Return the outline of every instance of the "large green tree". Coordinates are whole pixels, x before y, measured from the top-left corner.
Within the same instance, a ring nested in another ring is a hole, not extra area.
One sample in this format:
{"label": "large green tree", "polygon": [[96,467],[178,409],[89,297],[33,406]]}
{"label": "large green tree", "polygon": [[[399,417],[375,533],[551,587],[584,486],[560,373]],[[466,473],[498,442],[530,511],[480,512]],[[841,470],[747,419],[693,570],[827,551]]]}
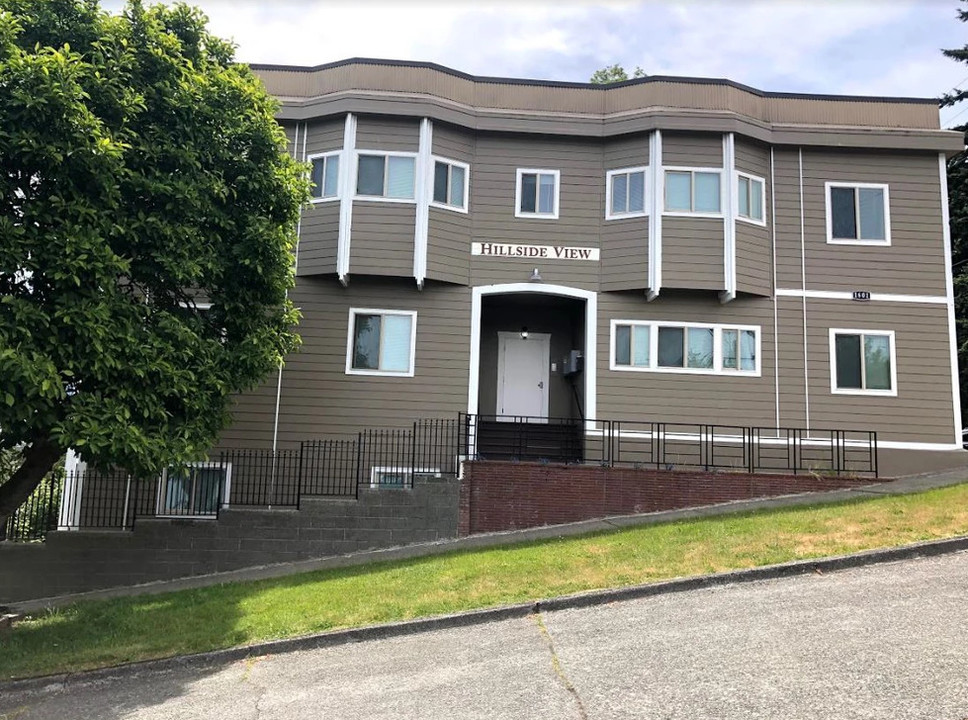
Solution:
{"label": "large green tree", "polygon": [[299,208],[309,194],[302,167],[287,155],[284,133],[274,119],[276,104],[247,66],[234,63],[232,45],[208,33],[204,15],[185,5],[145,7],[133,0],[119,16],[102,12],[94,0],[0,0],[0,449],[20,448],[23,463],[0,488],[0,522],[21,503],[69,446],[94,466],[119,465],[141,474],[200,457],[227,423],[229,395],[254,386],[272,372],[299,341],[293,329],[297,316],[286,295],[292,281],[292,251]]}
{"label": "large green tree", "polygon": [[[948,161],[947,171],[953,271],[956,325],[957,331],[962,415],[968,417],[965,411],[968,406],[968,154],[961,152]],[[950,107],[968,99],[968,90],[956,89],[940,98],[940,107]],[[944,55],[959,62],[968,63],[968,45],[961,48],[943,50]],[[968,22],[968,10],[960,9],[956,11],[961,22]],[[968,131],[968,123],[952,128],[963,132]],[[964,7],[968,7],[968,0],[961,0]]]}
{"label": "large green tree", "polygon": [[590,78],[590,82],[594,84],[608,84],[646,77],[646,73],[642,68],[637,66],[633,71],[631,77],[621,64],[614,64],[595,71]]}

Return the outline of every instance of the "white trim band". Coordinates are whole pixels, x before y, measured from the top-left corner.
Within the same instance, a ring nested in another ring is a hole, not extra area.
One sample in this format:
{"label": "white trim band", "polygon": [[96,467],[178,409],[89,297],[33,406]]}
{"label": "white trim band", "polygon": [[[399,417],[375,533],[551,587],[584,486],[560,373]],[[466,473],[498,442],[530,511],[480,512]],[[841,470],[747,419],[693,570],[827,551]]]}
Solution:
{"label": "white trim band", "polygon": [[[789,297],[813,299],[848,300],[854,300],[852,291],[836,291],[785,289],[777,288],[774,293],[778,297]],[[923,295],[910,295],[887,293],[870,293],[869,301],[876,302],[919,303],[930,304],[948,304],[948,298],[943,296]]]}

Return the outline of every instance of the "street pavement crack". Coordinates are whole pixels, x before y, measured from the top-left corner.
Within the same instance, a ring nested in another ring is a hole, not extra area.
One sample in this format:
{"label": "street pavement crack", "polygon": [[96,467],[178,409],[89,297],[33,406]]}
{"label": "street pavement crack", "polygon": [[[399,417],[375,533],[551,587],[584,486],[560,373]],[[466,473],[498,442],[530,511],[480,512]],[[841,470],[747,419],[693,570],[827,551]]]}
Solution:
{"label": "street pavement crack", "polygon": [[551,656],[552,667],[559,682],[573,697],[577,705],[579,715],[582,720],[588,720],[588,716],[582,700],[577,690],[565,673],[562,667],[552,638],[543,620],[541,612],[536,612],[530,616],[538,628],[547,646]]}

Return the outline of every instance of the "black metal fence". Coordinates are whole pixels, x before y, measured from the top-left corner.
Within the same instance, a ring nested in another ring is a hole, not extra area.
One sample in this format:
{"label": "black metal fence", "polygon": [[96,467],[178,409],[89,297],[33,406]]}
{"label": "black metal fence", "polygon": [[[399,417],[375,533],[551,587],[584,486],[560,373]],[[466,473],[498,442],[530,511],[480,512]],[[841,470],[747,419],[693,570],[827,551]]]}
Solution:
{"label": "black metal fence", "polygon": [[62,473],[56,473],[43,479],[36,489],[19,508],[0,525],[0,540],[21,541],[38,541],[43,539],[47,532],[57,527],[59,509],[64,483]]}
{"label": "black metal fence", "polygon": [[462,419],[464,444],[460,453],[464,458],[530,460],[554,462],[583,462],[611,466],[634,466],[670,469],[681,468],[785,473],[818,472],[822,473],[877,476],[877,432],[834,429],[775,428],[619,420],[586,421],[588,426],[574,419],[507,417],[465,415]]}
{"label": "black metal fence", "polygon": [[360,488],[412,487],[416,476],[455,476],[463,459],[565,462],[620,466],[792,473],[809,472],[877,476],[877,434],[871,431],[822,430],[650,422],[631,420],[578,421],[573,419],[510,417],[459,414],[457,418],[419,420],[404,428],[362,431],[349,438],[306,441],[297,448],[270,450],[239,449],[222,451],[216,458],[178,470],[168,470],[152,478],[138,478],[120,470],[107,472],[89,469],[66,477],[64,482],[43,484],[0,530],[0,539],[19,540],[41,539],[49,529],[103,528],[130,529],[139,517],[217,518],[223,506],[299,508],[303,496],[358,497]]}

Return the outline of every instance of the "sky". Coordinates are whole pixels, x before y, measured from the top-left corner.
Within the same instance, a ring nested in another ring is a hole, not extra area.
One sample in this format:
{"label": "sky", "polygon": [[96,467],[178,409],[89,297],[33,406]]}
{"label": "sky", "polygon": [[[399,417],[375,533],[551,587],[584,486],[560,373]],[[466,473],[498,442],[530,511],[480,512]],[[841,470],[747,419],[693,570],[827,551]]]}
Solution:
{"label": "sky", "polygon": [[[618,62],[629,71],[639,65],[647,74],[726,78],[768,91],[894,96],[935,97],[956,87],[968,87],[968,65],[944,58],[939,49],[968,46],[968,24],[956,19],[961,0],[745,0],[653,0],[638,2],[602,0],[512,1],[389,2],[332,0],[193,0],[210,18],[209,30],[236,43],[239,61],[312,66],[357,56],[435,62],[470,74],[586,82],[595,70]],[[941,111],[942,127],[968,122],[968,103]],[[121,1],[109,0],[102,5],[113,12],[121,7]]]}

